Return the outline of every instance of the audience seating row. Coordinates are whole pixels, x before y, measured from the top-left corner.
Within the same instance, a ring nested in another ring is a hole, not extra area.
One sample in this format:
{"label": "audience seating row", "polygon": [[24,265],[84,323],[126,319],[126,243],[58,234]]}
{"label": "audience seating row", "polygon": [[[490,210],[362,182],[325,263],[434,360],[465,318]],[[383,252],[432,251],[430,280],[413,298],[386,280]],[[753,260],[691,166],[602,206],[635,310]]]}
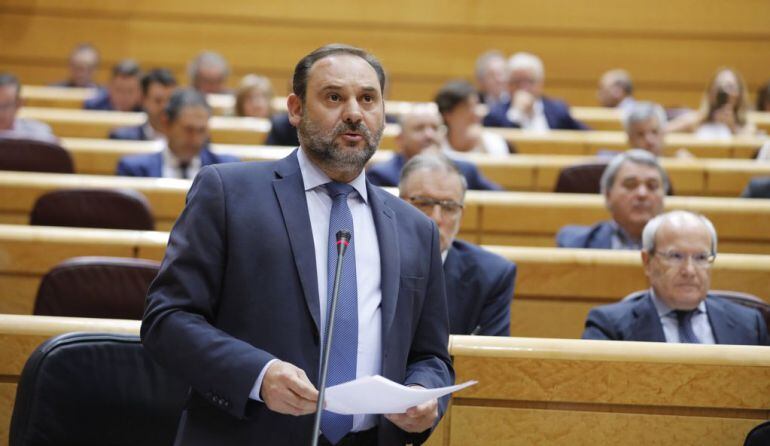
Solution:
{"label": "audience seating row", "polygon": [[[631,292],[645,288],[647,284],[638,252],[519,247],[486,246],[492,251],[517,263],[518,269],[512,311],[511,333],[516,336],[578,338],[582,332],[583,323],[590,308],[597,305],[616,301]],[[155,260],[162,260],[168,236],[166,232],[43,227],[12,225],[0,225],[0,289],[8,290],[0,301],[0,313],[31,314],[41,277],[56,264],[68,258],[87,255],[96,256],[134,257]],[[770,255],[719,254],[713,269],[712,288],[748,292],[770,302]]]}
{"label": "audience seating row", "polygon": [[[624,342],[518,338],[493,338],[474,336],[450,336],[449,350],[453,357],[457,383],[477,379],[477,384],[456,394],[446,415],[429,441],[428,445],[505,444],[549,444],[560,445],[617,443],[632,444],[665,444],[675,437],[680,443],[710,445],[739,444],[753,427],[768,418],[770,374],[770,364],[764,347],[711,345],[688,345]],[[69,332],[86,332],[138,334],[139,321],[0,315],[0,355],[5,359],[0,366],[0,374],[5,378],[0,385],[0,442],[7,443],[10,418],[14,405],[16,389],[25,362],[38,345],[50,337]]]}
{"label": "audience seating row", "polygon": [[[466,198],[465,209],[461,225],[461,237],[475,243],[499,245],[532,246],[554,246],[556,232],[563,226],[569,224],[591,224],[609,217],[602,196],[598,195],[527,192],[493,192],[469,191]],[[45,192],[60,189],[83,188],[133,189],[145,195],[150,203],[159,230],[169,230],[183,208],[185,196],[190,184],[189,180],[82,175],[52,174],[21,172],[0,172],[0,223],[27,224],[35,200]],[[770,253],[770,205],[767,200],[706,197],[683,197],[675,196],[666,198],[666,209],[684,209],[702,213],[712,220],[719,232],[720,252],[751,253]]]}

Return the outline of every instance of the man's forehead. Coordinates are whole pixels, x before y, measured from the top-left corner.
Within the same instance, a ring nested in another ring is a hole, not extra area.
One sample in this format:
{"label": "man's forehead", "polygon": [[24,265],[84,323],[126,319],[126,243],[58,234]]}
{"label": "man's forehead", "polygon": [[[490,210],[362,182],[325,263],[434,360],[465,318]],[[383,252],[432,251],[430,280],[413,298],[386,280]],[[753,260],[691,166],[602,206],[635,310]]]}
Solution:
{"label": "man's forehead", "polygon": [[437,113],[430,111],[423,111],[419,112],[414,112],[403,116],[401,122],[402,127],[407,128],[414,128],[429,125],[437,127],[441,125],[441,121],[439,116]]}
{"label": "man's forehead", "polygon": [[445,198],[460,199],[462,194],[462,185],[460,180],[457,175],[451,174],[442,169],[436,168],[420,168],[412,173],[408,179],[406,185],[407,191],[411,194],[419,192],[420,194],[430,198],[447,199]]}
{"label": "man's forehead", "polygon": [[310,69],[308,73],[308,84],[318,89],[330,87],[341,87],[352,86],[364,88],[375,88],[379,93],[380,89],[379,79],[376,71],[367,61],[358,56],[346,54],[335,54],[321,59],[315,62]]}
{"label": "man's forehead", "polygon": [[651,179],[656,179],[661,180],[661,175],[656,167],[629,161],[625,161],[618,170],[617,178],[622,180],[628,178]]}
{"label": "man's forehead", "polygon": [[657,232],[656,237],[656,243],[662,247],[675,244],[685,248],[699,250],[707,250],[710,246],[711,235],[705,225],[699,220],[689,219],[666,220],[662,223]]}

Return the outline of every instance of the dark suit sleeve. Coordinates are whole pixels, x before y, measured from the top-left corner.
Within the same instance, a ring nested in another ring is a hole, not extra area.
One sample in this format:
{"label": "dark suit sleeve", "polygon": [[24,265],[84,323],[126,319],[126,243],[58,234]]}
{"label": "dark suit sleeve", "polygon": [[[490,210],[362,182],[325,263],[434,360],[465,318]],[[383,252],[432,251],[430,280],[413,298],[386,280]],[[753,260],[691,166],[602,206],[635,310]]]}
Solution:
{"label": "dark suit sleeve", "polygon": [[482,310],[479,323],[482,327],[479,334],[489,336],[510,336],[511,304],[514,288],[516,273],[516,265],[506,261],[507,264],[505,269],[491,289],[487,300]]}
{"label": "dark suit sleeve", "polygon": [[770,345],[770,341],[768,338],[768,333],[767,324],[764,319],[761,313],[757,310],[756,318],[757,318],[756,324],[758,328],[758,345]]}
{"label": "dark suit sleeve", "polygon": [[187,204],[170,235],[165,257],[158,275],[150,288],[141,330],[143,345],[156,361],[192,385],[193,389],[214,405],[239,418],[245,417],[249,394],[261,370],[274,356],[214,327],[226,263],[225,197],[222,182],[217,169],[205,166],[196,177],[188,196]]}
{"label": "dark suit sleeve", "polygon": [[585,323],[584,331],[582,335],[582,339],[603,340],[617,340],[617,336],[613,336],[611,328],[612,322],[606,313],[597,308],[593,308],[589,313]]}
{"label": "dark suit sleeve", "polygon": [[128,164],[125,159],[120,159],[117,166],[116,171],[116,175],[121,176],[139,176]]}

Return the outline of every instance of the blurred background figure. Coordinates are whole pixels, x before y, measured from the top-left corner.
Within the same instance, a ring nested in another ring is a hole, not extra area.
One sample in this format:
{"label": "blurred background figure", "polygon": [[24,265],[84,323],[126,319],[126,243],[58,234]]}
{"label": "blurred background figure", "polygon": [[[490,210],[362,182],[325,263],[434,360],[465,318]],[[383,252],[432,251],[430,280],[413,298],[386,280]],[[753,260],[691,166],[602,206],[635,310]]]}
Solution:
{"label": "blurred background figure", "polygon": [[241,79],[238,89],[236,90],[235,115],[242,117],[269,118],[273,115],[272,102],[274,95],[272,85],[269,79],[266,77],[254,74],[248,74]]}
{"label": "blurred background figure", "polygon": [[600,79],[597,94],[598,101],[602,107],[617,108],[624,112],[628,112],[634,104],[635,100],[633,96],[633,84],[629,73],[622,69],[613,69],[604,73]]}
{"label": "blurred background figure", "polygon": [[52,86],[86,88],[97,88],[98,86],[94,79],[100,60],[100,56],[98,51],[91,43],[79,43],[72,51],[69,57],[68,64],[69,73],[67,79],[52,84]]}
{"label": "blurred background figure", "polygon": [[176,79],[169,70],[160,68],[149,71],[141,78],[142,100],[142,106],[147,116],[147,120],[144,124],[137,126],[122,127],[114,130],[109,135],[110,139],[133,140],[156,140],[165,144],[166,139],[164,131],[163,118],[164,111],[173,92],[177,85]]}
{"label": "blurred background figure", "polygon": [[41,122],[35,120],[24,118],[18,118],[17,114],[22,105],[21,92],[21,85],[18,79],[13,74],[0,72],[0,139],[20,139],[37,140],[47,142],[56,142],[57,140],[53,134],[49,126]]}
{"label": "blurred background figure", "polygon": [[211,51],[203,51],[196,56],[190,63],[188,67],[188,75],[191,86],[202,93],[207,94],[225,94],[230,93],[227,87],[227,81],[230,71],[228,62],[218,53]]}
{"label": "blurred background figure", "polygon": [[746,84],[741,75],[732,68],[719,68],[710,81],[702,99],[701,105],[699,110],[684,114],[672,120],[667,128],[668,132],[693,132],[699,137],[705,139],[725,139],[737,135],[749,135],[755,133],[755,126],[746,120],[746,114],[748,107]]}
{"label": "blurred background figure", "polygon": [[500,156],[505,156],[510,153],[508,145],[501,135],[484,130],[480,123],[482,119],[478,110],[479,105],[477,93],[471,84],[463,80],[449,81],[439,91],[434,99],[447,130],[443,148],[449,155],[468,152],[483,153]]}
{"label": "blurred background figure", "polygon": [[500,51],[496,50],[492,50],[484,53],[476,60],[475,75],[478,91],[478,100],[490,108],[502,102],[509,100],[508,86],[509,76],[506,59]]}
{"label": "blurred background figure", "polygon": [[757,101],[756,110],[762,112],[770,112],[770,80],[761,86],[757,93]]}
{"label": "blurred background figure", "polygon": [[133,60],[126,59],[116,64],[112,70],[112,76],[106,89],[101,89],[94,98],[85,101],[84,108],[91,110],[104,110],[130,112],[133,111],[141,111],[141,103],[142,99],[140,83],[140,79],[142,75],[139,65]]}
{"label": "blurred background figure", "polygon": [[624,127],[627,135],[629,147],[643,149],[657,156],[663,155],[665,129],[667,121],[665,112],[662,106],[653,102],[643,101],[639,101],[632,104],[629,108],[628,112],[624,118]]}

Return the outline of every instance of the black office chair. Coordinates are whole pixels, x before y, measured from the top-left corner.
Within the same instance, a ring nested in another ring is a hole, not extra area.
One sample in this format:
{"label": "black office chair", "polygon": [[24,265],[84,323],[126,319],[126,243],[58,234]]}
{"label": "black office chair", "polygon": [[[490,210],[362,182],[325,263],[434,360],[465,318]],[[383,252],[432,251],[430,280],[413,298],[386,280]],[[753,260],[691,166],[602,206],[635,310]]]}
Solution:
{"label": "black office chair", "polygon": [[0,139],[0,170],[45,172],[52,173],[74,173],[74,163],[68,151],[57,144],[33,140],[13,139]]}
{"label": "black office chair", "polygon": [[188,387],[152,361],[143,349],[138,336],[110,334],[70,333],[47,340],[30,357],[25,365],[18,385],[10,429],[9,446],[55,445],[60,446],[167,446],[172,444]]}
{"label": "black office chair", "polygon": [[568,166],[564,168],[560,171],[554,191],[558,193],[584,193],[591,194],[600,192],[600,181],[604,171],[608,163],[599,161],[592,163],[584,163]]}
{"label": "black office chair", "polygon": [[128,189],[62,189],[48,192],[40,196],[36,201],[30,214],[30,225],[101,228],[112,229],[155,230],[155,220],[148,201],[141,193]]}

